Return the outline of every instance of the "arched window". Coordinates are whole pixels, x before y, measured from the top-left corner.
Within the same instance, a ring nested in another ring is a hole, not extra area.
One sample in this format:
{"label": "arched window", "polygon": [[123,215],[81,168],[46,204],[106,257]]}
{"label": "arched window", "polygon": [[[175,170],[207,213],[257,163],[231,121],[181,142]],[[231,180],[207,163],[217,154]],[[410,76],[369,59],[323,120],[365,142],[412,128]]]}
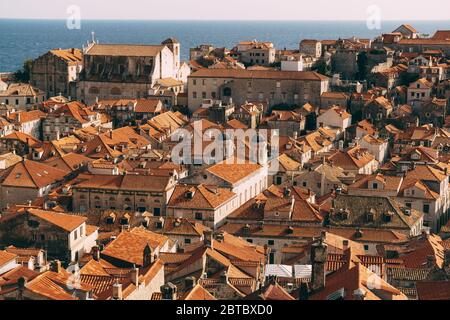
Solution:
{"label": "arched window", "polygon": [[131,199],[127,198],[123,201],[127,202],[131,202]]}
{"label": "arched window", "polygon": [[99,88],[95,87],[91,87],[89,90],[89,94],[99,94]]}
{"label": "arched window", "polygon": [[100,198],[101,197],[97,196],[93,199],[98,200],[100,200]]}
{"label": "arched window", "polygon": [[224,96],[229,97],[232,95],[232,91],[231,88],[227,87],[225,89],[224,87],[223,94]]}
{"label": "arched window", "polygon": [[121,95],[121,90],[119,88],[115,87],[111,89],[111,95]]}

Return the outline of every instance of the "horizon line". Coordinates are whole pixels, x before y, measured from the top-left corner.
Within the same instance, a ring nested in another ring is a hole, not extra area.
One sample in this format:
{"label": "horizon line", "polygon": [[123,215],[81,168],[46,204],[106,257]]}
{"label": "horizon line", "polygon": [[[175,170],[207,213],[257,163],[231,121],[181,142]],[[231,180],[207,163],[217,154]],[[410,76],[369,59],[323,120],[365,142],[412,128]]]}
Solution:
{"label": "horizon line", "polygon": [[[227,22],[225,21],[234,22],[259,22],[257,21],[266,22],[268,21],[273,22],[366,22],[366,19],[184,19],[136,19],[132,18],[128,19],[122,18],[89,18],[87,19],[81,19],[81,21],[144,21],[149,22],[153,21],[157,22],[161,22],[165,21],[170,22],[178,21],[191,22]],[[413,20],[405,19],[384,19],[381,21],[396,22],[442,22],[450,22],[446,19],[411,19]],[[0,17],[0,20],[22,20],[45,21],[64,21],[68,19],[64,18],[32,18],[4,17]]]}

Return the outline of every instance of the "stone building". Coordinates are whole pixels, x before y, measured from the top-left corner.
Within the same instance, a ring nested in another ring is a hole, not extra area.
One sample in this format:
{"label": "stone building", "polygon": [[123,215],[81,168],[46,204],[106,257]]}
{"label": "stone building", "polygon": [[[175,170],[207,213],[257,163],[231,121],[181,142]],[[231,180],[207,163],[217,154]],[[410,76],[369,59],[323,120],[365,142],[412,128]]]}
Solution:
{"label": "stone building", "polygon": [[421,234],[422,230],[424,214],[420,212],[406,207],[392,198],[381,196],[374,197],[370,196],[356,196],[339,194],[333,202],[333,210],[330,214],[329,220],[331,226],[388,229],[393,229],[408,236],[417,236]]}
{"label": "stone building", "polygon": [[173,192],[175,184],[175,177],[167,176],[155,176],[133,175],[128,175],[111,176],[105,175],[93,175],[88,179],[73,186],[73,207],[74,211],[83,212],[88,212],[92,210],[122,210],[132,212],[143,212],[147,211],[152,212],[154,216],[160,216],[165,215],[166,206]]}
{"label": "stone building", "polygon": [[46,100],[46,93],[43,91],[29,84],[21,83],[11,83],[6,90],[0,93],[0,104],[9,105],[13,107],[17,110],[30,110],[34,104],[41,103]]}
{"label": "stone building", "polygon": [[0,197],[1,209],[5,209],[13,205],[22,204],[26,204],[33,201],[37,198],[46,196],[56,187],[60,185],[69,174],[69,172],[56,168],[37,162],[28,160],[24,160],[3,172],[0,181]]}
{"label": "stone building", "polygon": [[296,134],[300,134],[304,132],[306,124],[306,119],[304,116],[293,111],[280,111],[274,110],[271,115],[265,119],[268,127],[273,130],[279,130],[279,136],[293,136]]}
{"label": "stone building", "polygon": [[14,214],[6,215],[0,220],[0,243],[5,244],[13,244],[17,246],[26,247],[31,246],[45,248],[49,257],[56,258],[69,263],[78,261],[84,253],[89,252],[96,242],[98,235],[96,227],[87,226],[85,217],[30,208]]}
{"label": "stone building", "polygon": [[317,40],[313,40],[305,39],[300,42],[299,50],[300,48],[300,53],[302,53],[311,56],[315,58],[320,58],[322,55],[322,43]]}
{"label": "stone building", "polygon": [[275,62],[275,56],[276,50],[272,42],[260,42],[256,41],[246,41],[240,42],[237,46],[237,52],[240,57],[240,61],[245,64],[252,65],[268,66]]}
{"label": "stone building", "polygon": [[84,70],[81,74],[77,90],[77,98],[88,104],[92,104],[98,99],[109,99],[126,98],[131,99],[147,97],[158,80],[169,78],[176,79],[185,78],[185,71],[180,69],[182,66],[180,62],[180,44],[174,39],[168,39],[160,45],[136,45],[114,44],[94,44],[89,47],[84,54]]}
{"label": "stone building", "polygon": [[71,92],[70,87],[70,83],[77,81],[79,73],[83,70],[83,54],[81,50],[73,48],[64,50],[60,49],[52,50],[34,60],[32,64],[30,78],[30,83],[34,86],[46,92],[48,98],[61,94],[65,96],[74,96],[77,92]]}
{"label": "stone building", "polygon": [[55,111],[49,113],[43,121],[43,137],[45,141],[57,140],[61,137],[65,137],[71,135],[75,130],[90,127],[99,127],[101,124],[101,117],[99,113],[93,111],[81,103],[76,101],[65,104]]}
{"label": "stone building", "polygon": [[225,102],[232,100],[235,104],[240,105],[244,104],[248,101],[257,102],[267,102],[269,106],[281,104],[302,105],[308,102],[319,105],[320,101],[320,95],[328,90],[329,79],[321,74],[315,72],[277,71],[255,71],[232,69],[202,69],[192,74],[189,78],[188,82],[189,94],[188,103],[190,111],[195,111],[201,106],[204,99],[220,99]]}

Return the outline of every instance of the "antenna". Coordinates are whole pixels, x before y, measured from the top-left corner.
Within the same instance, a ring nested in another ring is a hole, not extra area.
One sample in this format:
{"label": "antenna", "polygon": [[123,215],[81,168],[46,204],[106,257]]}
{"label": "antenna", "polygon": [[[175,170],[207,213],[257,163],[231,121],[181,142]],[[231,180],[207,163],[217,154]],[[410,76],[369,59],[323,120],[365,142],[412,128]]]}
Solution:
{"label": "antenna", "polygon": [[91,32],[92,38],[92,42],[95,43],[95,32],[93,31]]}

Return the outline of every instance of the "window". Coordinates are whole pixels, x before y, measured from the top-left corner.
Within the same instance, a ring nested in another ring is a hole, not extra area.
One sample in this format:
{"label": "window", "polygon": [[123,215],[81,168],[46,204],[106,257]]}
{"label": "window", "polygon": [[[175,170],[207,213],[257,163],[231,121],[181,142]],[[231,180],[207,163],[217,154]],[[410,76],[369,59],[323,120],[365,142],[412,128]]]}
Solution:
{"label": "window", "polygon": [[411,208],[412,206],[412,204],[410,203],[405,203],[405,205],[407,208]]}
{"label": "window", "polygon": [[197,97],[197,93],[195,90],[193,93],[193,98],[196,99]]}
{"label": "window", "polygon": [[216,92],[211,92],[211,95],[212,99],[216,99]]}
{"label": "window", "polygon": [[197,85],[197,80],[195,78],[193,81],[193,85]]}
{"label": "window", "polygon": [[161,214],[161,209],[159,208],[154,208],[153,210],[154,216],[160,216]]}
{"label": "window", "polygon": [[195,219],[198,220],[202,220],[203,218],[203,214],[200,212],[196,212],[195,215]]}
{"label": "window", "polygon": [[247,239],[246,241],[249,243],[253,243],[253,239]]}
{"label": "window", "polygon": [[268,240],[268,245],[273,246],[274,244],[274,240]]}
{"label": "window", "polygon": [[277,185],[281,185],[282,183],[282,177],[277,177],[276,179],[276,183]]}
{"label": "window", "polygon": [[207,95],[206,92],[202,92],[202,98],[205,99],[206,99]]}
{"label": "window", "polygon": [[191,239],[185,238],[184,243],[187,244],[191,244]]}
{"label": "window", "polygon": [[40,240],[43,241],[45,241],[45,234],[41,234],[40,236]]}
{"label": "window", "polygon": [[430,205],[428,204],[424,204],[423,207],[423,212],[428,214],[430,211]]}
{"label": "window", "polygon": [[307,182],[305,181],[303,181],[302,184],[303,187],[306,187],[307,186]]}
{"label": "window", "polygon": [[74,240],[77,240],[78,236],[78,230],[75,230],[74,233]]}
{"label": "window", "polygon": [[369,245],[364,245],[364,250],[367,251],[369,250]]}

